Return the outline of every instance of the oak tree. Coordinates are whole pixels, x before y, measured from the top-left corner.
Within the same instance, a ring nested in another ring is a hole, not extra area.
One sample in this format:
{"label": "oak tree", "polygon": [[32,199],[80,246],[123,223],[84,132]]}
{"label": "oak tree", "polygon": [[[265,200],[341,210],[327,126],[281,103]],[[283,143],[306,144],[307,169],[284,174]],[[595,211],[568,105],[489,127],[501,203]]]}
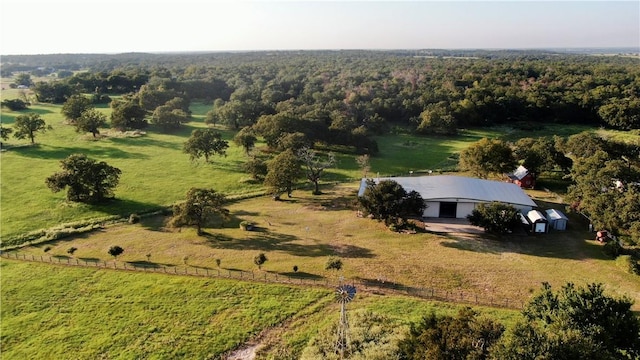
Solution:
{"label": "oak tree", "polygon": [[186,200],[182,203],[177,204],[173,206],[173,215],[169,223],[174,227],[191,226],[196,226],[198,236],[203,234],[202,229],[213,221],[218,219],[223,222],[229,219],[229,210],[224,207],[226,200],[224,195],[212,189],[192,188],[187,192]]}
{"label": "oak tree", "polygon": [[94,138],[100,133],[99,128],[106,126],[107,120],[106,115],[95,109],[88,109],[81,114],[75,121],[76,132],[90,132]]}
{"label": "oak tree", "polygon": [[17,116],[13,125],[14,129],[14,137],[20,139],[29,138],[32,144],[34,144],[36,135],[39,132],[44,132],[52,127],[46,125],[45,121],[41,118],[39,114],[35,113],[30,113],[23,115]]}
{"label": "oak tree", "polygon": [[500,140],[484,138],[471,145],[460,153],[459,164],[462,169],[469,170],[476,176],[482,178],[486,178],[491,174],[502,174],[510,172],[516,168],[517,164],[511,148],[508,144]]}
{"label": "oak tree", "polygon": [[58,192],[67,188],[67,198],[69,201],[89,203],[97,203],[114,196],[113,189],[118,185],[121,172],[121,170],[107,164],[106,162],[90,159],[84,154],[73,154],[61,161],[62,171],[56,173],[47,178],[45,182],[50,189],[54,192]]}
{"label": "oak tree", "polygon": [[189,154],[192,161],[199,159],[200,157],[204,157],[206,162],[209,162],[210,157],[216,154],[223,156],[226,156],[226,150],[229,146],[227,141],[222,139],[222,135],[213,129],[206,128],[208,129],[198,129],[194,130],[188,140],[184,143],[183,150],[185,153]]}
{"label": "oak tree", "polygon": [[61,112],[67,120],[71,123],[75,123],[80,116],[87,110],[93,109],[94,107],[90,99],[81,94],[76,94],[71,96],[66,100],[62,106]]}
{"label": "oak tree", "polygon": [[298,158],[291,149],[289,149],[279,154],[268,162],[267,167],[268,171],[265,177],[264,183],[268,190],[273,196],[275,200],[279,200],[281,195],[285,193],[290,197],[294,183],[300,177],[300,166]]}

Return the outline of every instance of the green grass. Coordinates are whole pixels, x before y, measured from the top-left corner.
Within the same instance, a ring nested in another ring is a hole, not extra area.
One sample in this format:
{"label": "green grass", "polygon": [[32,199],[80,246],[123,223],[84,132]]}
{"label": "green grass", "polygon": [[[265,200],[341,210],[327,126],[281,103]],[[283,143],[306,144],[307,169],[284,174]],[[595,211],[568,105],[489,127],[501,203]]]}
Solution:
{"label": "green grass", "polygon": [[[324,186],[322,196],[312,196],[309,191],[294,191],[292,199],[276,202],[267,197],[239,201],[228,206],[233,218],[223,229],[207,229],[209,236],[196,236],[195,229],[187,228],[180,231],[164,228],[162,217],[146,218],[139,224],[109,226],[97,232],[22,248],[20,252],[36,256],[44,255],[44,247],[50,247],[49,256],[67,256],[66,250],[72,246],[78,248],[73,257],[110,260],[107,250],[112,245],[119,245],[126,250],[118,259],[124,262],[146,261],[146,254],[151,254],[150,262],[171,266],[182,266],[185,255],[190,266],[217,269],[216,259],[221,259],[221,269],[258,271],[252,259],[262,251],[269,259],[262,267],[263,271],[273,274],[291,275],[293,266],[297,265],[301,274],[314,279],[336,279],[338,274],[323,269],[329,256],[340,256],[345,264],[341,274],[349,279],[386,286],[397,285],[424,288],[434,288],[440,291],[460,291],[477,296],[482,300],[502,303],[507,300],[513,305],[522,305],[545,280],[558,288],[569,281],[581,285],[594,282],[604,283],[613,294],[629,296],[636,300],[636,309],[640,304],[640,283],[637,276],[625,272],[602,252],[602,246],[595,242],[585,222],[578,215],[570,214],[569,230],[534,236],[514,235],[502,241],[490,237],[474,235],[443,235],[420,233],[412,235],[393,233],[376,221],[357,217],[351,205],[355,199],[356,183],[334,187]],[[531,195],[544,208],[563,208],[555,194],[532,190]],[[238,227],[242,220],[251,221],[259,227],[259,231],[243,231]]]}
{"label": "green grass", "polygon": [[[149,128],[145,136],[133,138],[106,137],[94,142],[91,136],[76,133],[72,127],[64,124],[58,106],[38,105],[30,109],[40,112],[47,123],[53,125],[53,130],[37,136],[35,146],[14,147],[2,153],[2,202],[1,207],[2,221],[1,237],[5,238],[41,228],[48,228],[60,223],[110,215],[124,215],[169,205],[183,198],[189,187],[211,187],[230,195],[260,190],[260,186],[246,182],[247,175],[242,172],[240,166],[246,158],[241,149],[231,144],[227,157],[214,157],[212,165],[202,162],[192,163],[182,151],[182,145],[193,129],[204,125],[197,116],[178,133],[164,134]],[[96,206],[65,202],[65,192],[53,194],[45,185],[44,179],[59,170],[59,161],[71,154],[79,152],[85,153],[91,158],[104,161],[122,170],[120,185],[116,189],[116,201]],[[11,123],[16,113],[2,112],[2,123]],[[10,146],[25,145],[26,141],[12,139],[6,143]],[[225,139],[230,140],[232,132],[221,130]]]}
{"label": "green grass", "polygon": [[311,289],[156,274],[132,273],[95,269],[65,268],[40,264],[2,260],[2,355],[7,359],[94,358],[126,359],[141,358],[164,359],[187,358],[195,359],[214,358],[236,347],[266,327],[274,326],[317,302],[332,302],[332,291],[321,289]]}
{"label": "green grass", "polygon": [[[194,128],[204,127],[204,116],[211,106],[207,104],[196,103],[192,106],[193,120],[177,132],[165,134],[152,127],[146,130],[146,135],[139,137],[120,137],[107,129],[102,131],[105,137],[95,141],[90,135],[77,133],[72,126],[65,124],[58,105],[42,104],[34,105],[24,112],[38,112],[53,129],[36,137],[36,145],[30,146],[27,140],[10,139],[6,143],[8,150],[1,153],[2,170],[1,174],[0,235],[3,239],[11,239],[28,232],[80,220],[147,211],[170,205],[183,199],[190,187],[209,187],[231,196],[261,191],[264,187],[251,181],[241,168],[247,158],[242,149],[231,142],[226,157],[213,157],[211,165],[202,161],[194,163],[182,151],[182,146]],[[456,167],[452,155],[482,137],[497,133],[489,130],[462,131],[462,136],[453,138],[404,135],[391,135],[379,138],[380,156],[371,159],[371,170],[369,174],[394,175],[407,174],[411,169],[416,172]],[[122,170],[120,184],[115,190],[116,200],[102,205],[95,206],[66,202],[64,192],[53,193],[45,186],[45,178],[60,170],[60,161],[72,153],[85,153],[91,158],[103,161]],[[336,168],[326,170],[323,182],[348,181],[362,177],[353,155],[337,154],[338,162]],[[2,124],[11,124],[20,113],[2,110]],[[231,140],[235,132],[219,128],[226,140]],[[101,110],[108,114],[110,108],[102,106]]]}
{"label": "green grass", "polygon": [[[294,353],[299,353],[319,331],[337,321],[339,309],[331,291],[319,288],[304,288],[192,277],[83,268],[73,268],[43,264],[3,260],[0,265],[2,270],[1,346],[4,359],[92,358],[131,359],[135,358],[164,359],[187,358],[194,359],[215,358],[237,347],[263,330],[267,330],[265,342],[286,346]],[[429,312],[452,315],[458,311],[459,306],[402,297],[391,297],[359,293],[354,301],[349,304],[349,311],[364,308],[397,319],[406,324],[417,321]],[[519,314],[514,311],[476,308],[480,312],[496,319],[510,327]]]}

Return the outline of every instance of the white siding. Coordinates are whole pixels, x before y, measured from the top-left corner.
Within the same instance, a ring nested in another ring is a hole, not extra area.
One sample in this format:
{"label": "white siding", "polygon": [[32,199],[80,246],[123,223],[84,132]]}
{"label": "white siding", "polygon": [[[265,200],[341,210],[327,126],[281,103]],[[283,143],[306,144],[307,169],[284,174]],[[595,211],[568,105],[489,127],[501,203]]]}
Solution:
{"label": "white siding", "polygon": [[423,217],[429,218],[430,217],[436,218],[439,217],[439,210],[440,202],[436,202],[428,201],[426,202],[427,206],[428,207],[424,210]]}
{"label": "white siding", "polygon": [[456,218],[465,218],[472,213],[472,212],[475,208],[475,203],[464,202],[460,202],[457,207],[457,211]]}

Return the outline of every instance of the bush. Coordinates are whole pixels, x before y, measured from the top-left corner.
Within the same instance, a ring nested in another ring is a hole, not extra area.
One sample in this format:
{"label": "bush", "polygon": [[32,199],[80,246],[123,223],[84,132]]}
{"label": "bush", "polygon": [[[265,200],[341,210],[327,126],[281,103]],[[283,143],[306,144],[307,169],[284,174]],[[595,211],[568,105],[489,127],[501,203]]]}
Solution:
{"label": "bush", "polygon": [[261,269],[261,266],[268,260],[265,254],[264,253],[260,253],[254,257],[254,263],[259,267],[257,268]]}
{"label": "bush", "polygon": [[47,246],[42,250],[46,253],[49,252],[52,248],[51,246]]}
{"label": "bush", "polygon": [[76,247],[70,247],[67,251],[68,254],[73,255],[77,249]]}
{"label": "bush", "polygon": [[343,264],[341,259],[336,257],[330,257],[327,261],[325,268],[326,270],[330,270],[334,269],[334,270],[338,271],[342,269]]}

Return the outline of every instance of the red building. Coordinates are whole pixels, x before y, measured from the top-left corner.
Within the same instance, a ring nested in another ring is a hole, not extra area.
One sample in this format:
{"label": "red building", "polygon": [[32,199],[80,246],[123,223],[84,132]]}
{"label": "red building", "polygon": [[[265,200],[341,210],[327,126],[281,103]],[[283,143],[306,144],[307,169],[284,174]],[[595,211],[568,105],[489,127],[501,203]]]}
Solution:
{"label": "red building", "polygon": [[521,164],[513,173],[507,174],[509,181],[516,184],[522,188],[526,188],[531,189],[535,187],[535,176],[531,173],[524,167]]}

